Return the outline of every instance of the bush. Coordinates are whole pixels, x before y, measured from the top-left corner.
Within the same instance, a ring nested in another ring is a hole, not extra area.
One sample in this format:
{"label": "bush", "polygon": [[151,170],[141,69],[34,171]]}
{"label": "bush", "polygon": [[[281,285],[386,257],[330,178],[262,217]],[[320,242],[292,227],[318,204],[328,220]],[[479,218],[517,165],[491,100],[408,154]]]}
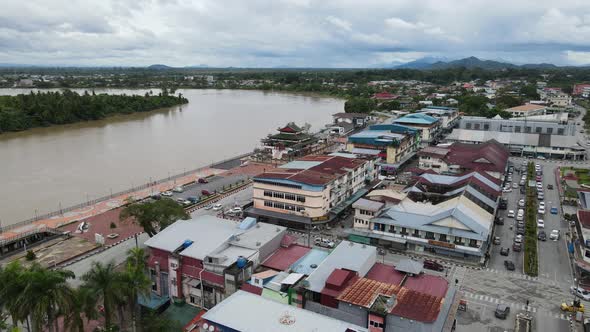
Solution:
{"label": "bush", "polygon": [[27,261],[31,261],[36,259],[36,255],[32,250],[28,250],[26,254],[26,256],[25,256]]}
{"label": "bush", "polygon": [[[534,276],[538,276],[538,263],[537,240],[537,199],[534,190],[537,189],[527,187],[527,196],[525,208],[525,222],[524,253],[524,257],[523,261],[524,271],[527,275]],[[528,163],[528,173],[527,182],[534,177],[534,168],[533,163]]]}

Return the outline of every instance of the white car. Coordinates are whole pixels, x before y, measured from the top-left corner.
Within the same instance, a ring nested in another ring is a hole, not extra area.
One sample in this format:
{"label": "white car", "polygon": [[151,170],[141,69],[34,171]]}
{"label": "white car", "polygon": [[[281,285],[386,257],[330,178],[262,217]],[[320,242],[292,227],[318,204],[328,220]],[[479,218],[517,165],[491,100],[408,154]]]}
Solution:
{"label": "white car", "polygon": [[524,215],[522,214],[517,214],[516,219],[518,221],[523,221],[524,219]]}
{"label": "white car", "polygon": [[544,160],[545,160],[547,159],[543,156],[538,156],[537,159]]}
{"label": "white car", "polygon": [[235,207],[231,209],[230,208],[230,212],[236,214],[241,213],[243,212],[241,207]]}
{"label": "white car", "polygon": [[517,234],[514,240],[515,243],[522,243],[523,239],[523,236],[519,234],[518,236]]}
{"label": "white car", "polygon": [[519,208],[520,207],[524,207],[525,205],[525,201],[524,199],[520,199],[518,203]]}
{"label": "white car", "polygon": [[544,220],[540,219],[537,222],[537,227],[540,228],[544,228]]}
{"label": "white car", "polygon": [[314,244],[318,246],[329,248],[333,248],[335,247],[335,243],[334,242],[329,240],[330,239],[323,238],[319,238],[319,237],[314,239]]}
{"label": "white car", "polygon": [[512,185],[513,190],[514,189],[518,189],[518,185],[515,181]]}
{"label": "white car", "polygon": [[570,292],[576,296],[586,301],[590,301],[590,292],[589,292],[584,289],[580,287],[576,287],[572,286],[570,288]]}
{"label": "white car", "polygon": [[213,210],[216,211],[218,211],[223,209],[223,206],[220,204],[216,204],[213,206]]}
{"label": "white car", "polygon": [[503,188],[502,192],[507,193],[512,192],[512,188],[510,187],[506,187],[504,188]]}
{"label": "white car", "polygon": [[545,213],[545,208],[543,207],[539,207],[538,212],[538,214],[540,214],[544,215]]}
{"label": "white car", "polygon": [[549,238],[554,241],[557,241],[559,239],[560,235],[560,231],[556,229],[555,229],[551,231]]}
{"label": "white car", "polygon": [[507,216],[509,218],[513,218],[515,217],[515,213],[514,210],[509,210]]}
{"label": "white car", "polygon": [[183,187],[181,186],[178,186],[174,187],[172,191],[174,192],[181,193],[184,191]]}
{"label": "white car", "polygon": [[539,204],[539,208],[545,208],[545,202],[544,201],[540,201]]}
{"label": "white car", "polygon": [[173,192],[171,191],[165,191],[160,195],[168,197],[173,196]]}

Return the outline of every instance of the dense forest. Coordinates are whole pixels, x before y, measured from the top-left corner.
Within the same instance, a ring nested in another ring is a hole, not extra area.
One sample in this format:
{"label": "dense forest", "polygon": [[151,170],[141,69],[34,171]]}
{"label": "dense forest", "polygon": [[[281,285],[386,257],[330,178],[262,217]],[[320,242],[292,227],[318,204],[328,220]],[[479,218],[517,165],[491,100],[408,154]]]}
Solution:
{"label": "dense forest", "polygon": [[169,95],[166,89],[156,96],[148,93],[144,96],[134,95],[118,95],[98,94],[86,92],[81,94],[68,90],[61,92],[32,92],[28,94],[21,94],[14,96],[0,96],[0,132],[20,131],[32,128],[102,119],[115,114],[128,114],[138,112],[145,112],[157,109],[188,103],[187,99],[180,94],[177,96]]}

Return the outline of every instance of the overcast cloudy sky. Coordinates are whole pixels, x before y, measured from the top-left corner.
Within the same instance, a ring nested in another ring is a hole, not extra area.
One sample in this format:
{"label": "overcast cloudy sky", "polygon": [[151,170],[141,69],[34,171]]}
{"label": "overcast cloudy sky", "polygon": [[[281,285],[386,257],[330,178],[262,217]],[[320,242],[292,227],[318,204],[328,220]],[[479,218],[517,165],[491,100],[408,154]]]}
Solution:
{"label": "overcast cloudy sky", "polygon": [[364,0],[83,0],[0,0],[0,63],[64,65],[145,65],[160,63],[176,66],[196,65],[258,67],[291,66],[326,67],[366,67],[395,62],[405,62],[426,56],[457,58],[473,55],[487,59],[501,59],[518,63],[590,64],[590,0]]}

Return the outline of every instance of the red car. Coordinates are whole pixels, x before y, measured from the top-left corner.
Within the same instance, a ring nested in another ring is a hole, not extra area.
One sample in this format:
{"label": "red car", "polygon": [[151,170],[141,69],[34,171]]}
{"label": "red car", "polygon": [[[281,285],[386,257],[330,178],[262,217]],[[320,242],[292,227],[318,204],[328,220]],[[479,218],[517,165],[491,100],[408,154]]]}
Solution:
{"label": "red car", "polygon": [[444,266],[441,264],[435,261],[426,259],[427,260],[424,260],[423,266],[424,268],[438,271],[442,271],[444,270]]}
{"label": "red car", "polygon": [[202,189],[201,194],[207,196],[212,195],[210,194],[212,193],[207,190],[203,190]]}
{"label": "red car", "polygon": [[199,178],[198,181],[198,183],[208,183],[208,181],[204,178]]}

